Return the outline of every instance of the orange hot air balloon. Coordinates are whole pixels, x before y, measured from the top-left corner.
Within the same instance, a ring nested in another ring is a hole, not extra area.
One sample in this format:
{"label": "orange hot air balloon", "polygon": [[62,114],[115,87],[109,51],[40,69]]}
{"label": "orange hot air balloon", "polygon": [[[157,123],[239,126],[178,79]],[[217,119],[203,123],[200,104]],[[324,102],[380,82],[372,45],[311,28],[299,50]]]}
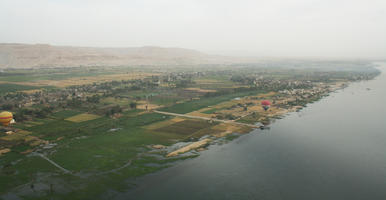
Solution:
{"label": "orange hot air balloon", "polygon": [[0,123],[4,126],[8,126],[13,119],[13,115],[12,113],[7,111],[4,111],[0,113]]}

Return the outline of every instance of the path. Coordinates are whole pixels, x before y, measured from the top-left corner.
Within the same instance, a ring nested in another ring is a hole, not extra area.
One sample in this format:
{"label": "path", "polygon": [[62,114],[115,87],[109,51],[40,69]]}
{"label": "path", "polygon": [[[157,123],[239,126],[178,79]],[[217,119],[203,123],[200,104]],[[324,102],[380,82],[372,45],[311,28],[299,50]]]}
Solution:
{"label": "path", "polygon": [[196,116],[184,114],[173,113],[160,111],[154,110],[155,114],[156,113],[167,115],[182,117],[198,119],[207,120],[217,121],[218,122],[231,124],[238,125],[246,126],[254,128],[261,128],[260,126],[238,122],[227,120],[220,120],[220,119],[204,117],[200,116]]}
{"label": "path", "polygon": [[130,159],[127,163],[122,166],[115,169],[114,169],[107,171],[96,174],[98,175],[103,175],[111,173],[116,172],[131,165],[132,161]]}
{"label": "path", "polygon": [[61,170],[65,173],[70,173],[72,172],[64,168],[58,164],[48,158],[44,155],[40,153],[35,153],[33,154],[37,155],[46,160]]}

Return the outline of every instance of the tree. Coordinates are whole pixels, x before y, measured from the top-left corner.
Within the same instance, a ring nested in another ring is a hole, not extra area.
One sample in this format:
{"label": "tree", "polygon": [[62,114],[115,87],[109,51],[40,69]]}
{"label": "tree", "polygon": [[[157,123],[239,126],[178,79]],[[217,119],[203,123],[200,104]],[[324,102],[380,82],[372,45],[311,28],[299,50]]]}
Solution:
{"label": "tree", "polygon": [[15,106],[9,103],[8,104],[4,104],[1,106],[3,110],[12,110],[14,107]]}
{"label": "tree", "polygon": [[131,110],[132,109],[136,109],[137,105],[137,103],[135,102],[131,102],[130,105]]}
{"label": "tree", "polygon": [[118,105],[117,105],[113,107],[112,107],[105,112],[106,116],[110,116],[115,114],[118,113],[122,112],[122,108]]}
{"label": "tree", "polygon": [[87,97],[86,100],[91,103],[99,103],[100,101],[100,96],[97,94],[90,97]]}
{"label": "tree", "polygon": [[182,79],[184,80],[180,80],[176,82],[176,87],[179,88],[183,88],[187,87],[189,83],[192,83],[190,82],[192,81],[188,80]]}

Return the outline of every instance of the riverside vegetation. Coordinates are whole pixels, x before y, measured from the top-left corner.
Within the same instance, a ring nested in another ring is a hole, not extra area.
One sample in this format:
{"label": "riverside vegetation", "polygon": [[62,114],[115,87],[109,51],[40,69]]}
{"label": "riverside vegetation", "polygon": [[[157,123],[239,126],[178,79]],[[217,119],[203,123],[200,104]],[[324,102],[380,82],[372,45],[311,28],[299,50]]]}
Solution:
{"label": "riverside vegetation", "polygon": [[[165,168],[178,161],[195,157],[210,144],[226,142],[252,130],[248,124],[259,124],[268,125],[273,119],[282,117],[285,113],[295,111],[339,88],[345,87],[349,82],[372,79],[380,73],[368,62],[315,61],[297,61],[293,63],[278,62],[265,64],[173,66],[81,67],[67,68],[7,69],[0,72],[0,109],[13,112],[17,123],[0,131],[0,198],[13,195],[29,199],[94,199],[103,195],[115,195],[106,191],[124,191],[134,185],[131,179]],[[267,98],[274,104],[268,111],[264,111],[259,103]],[[159,111],[186,115],[186,117],[161,114],[154,111]],[[238,123],[224,123],[215,120],[221,120]]]}

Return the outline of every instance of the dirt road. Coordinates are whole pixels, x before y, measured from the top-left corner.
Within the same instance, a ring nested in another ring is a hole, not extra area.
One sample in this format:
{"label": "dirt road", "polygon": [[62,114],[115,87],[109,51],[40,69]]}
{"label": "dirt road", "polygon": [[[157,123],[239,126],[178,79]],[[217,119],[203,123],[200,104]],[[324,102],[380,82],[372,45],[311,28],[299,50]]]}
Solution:
{"label": "dirt road", "polygon": [[191,118],[196,119],[209,120],[216,121],[218,122],[231,124],[236,125],[246,126],[254,128],[259,128],[261,127],[256,125],[250,124],[242,123],[229,120],[220,120],[220,119],[204,117],[200,116],[196,116],[184,114],[173,113],[160,111],[154,110],[155,113],[180,117]]}

